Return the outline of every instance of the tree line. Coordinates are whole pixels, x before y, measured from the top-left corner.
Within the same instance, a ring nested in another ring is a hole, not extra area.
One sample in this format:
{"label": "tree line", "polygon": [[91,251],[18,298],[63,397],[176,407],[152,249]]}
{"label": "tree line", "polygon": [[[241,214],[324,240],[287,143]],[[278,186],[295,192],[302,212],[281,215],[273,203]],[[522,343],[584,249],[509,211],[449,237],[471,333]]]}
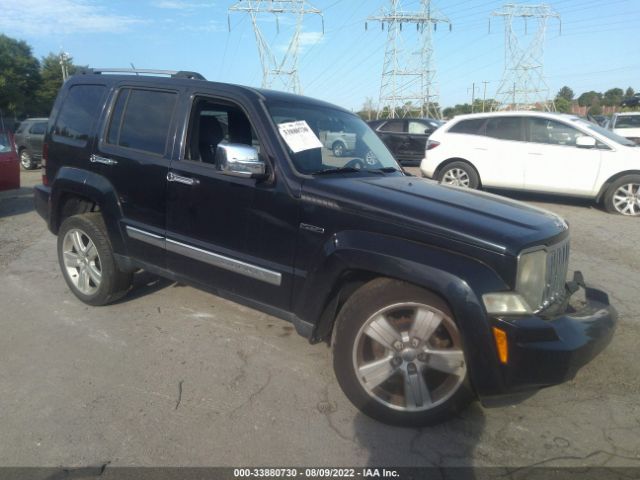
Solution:
{"label": "tree line", "polygon": [[[61,59],[59,55],[52,53],[38,60],[32,53],[32,48],[25,42],[0,34],[0,112],[6,121],[16,122],[28,117],[43,116],[48,116],[52,107],[59,89],[63,82]],[[64,59],[69,74],[73,74],[79,68],[73,65],[69,57]]]}
{"label": "tree line", "polygon": [[[581,94],[576,98],[573,90],[567,86],[563,86],[558,92],[554,99],[555,110],[560,113],[571,113],[574,106],[586,107],[589,115],[601,115],[604,107],[619,107],[623,99],[635,96],[635,91],[631,86],[624,90],[620,88],[612,88],[604,92],[588,91]],[[500,109],[501,103],[491,97],[485,100],[476,98],[472,103],[463,103],[441,109],[442,118],[449,119],[457,115],[486,112]],[[367,98],[362,109],[357,113],[365,120],[375,119],[377,115],[372,99]],[[406,105],[402,108],[397,109],[395,116],[420,117],[420,109]],[[390,116],[388,106],[381,113],[380,118],[386,118]],[[440,110],[439,104],[432,104],[431,107]],[[633,110],[638,108],[625,108],[619,110]]]}
{"label": "tree line", "polygon": [[632,87],[628,87],[625,91],[621,88],[612,88],[604,92],[588,91],[583,93],[576,98],[573,90],[567,86],[563,86],[558,92],[555,98],[555,102],[556,110],[563,113],[570,113],[572,105],[577,103],[581,107],[587,107],[588,113],[592,115],[597,115],[602,114],[602,106],[611,107],[615,107],[620,106],[622,101],[626,98],[635,96],[635,91]]}

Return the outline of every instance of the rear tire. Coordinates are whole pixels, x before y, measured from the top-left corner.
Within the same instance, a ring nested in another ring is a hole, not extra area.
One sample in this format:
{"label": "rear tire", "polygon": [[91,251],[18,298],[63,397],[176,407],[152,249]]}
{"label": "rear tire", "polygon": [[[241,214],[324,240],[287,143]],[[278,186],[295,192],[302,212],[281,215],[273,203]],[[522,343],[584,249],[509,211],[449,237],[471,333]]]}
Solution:
{"label": "rear tire", "polygon": [[108,234],[101,214],[96,212],[76,215],[66,218],[62,224],[58,233],[57,245],[59,264],[66,282],[73,293],[84,303],[95,306],[105,305],[113,302],[124,296],[130,288],[132,281],[132,274],[120,270],[116,264]]}
{"label": "rear tire", "polygon": [[476,171],[469,163],[461,161],[456,161],[450,163],[443,167],[441,169],[438,173],[438,180],[444,184],[471,188],[476,189],[479,187],[480,183],[479,177]]}
{"label": "rear tire", "polygon": [[29,153],[26,149],[24,149],[20,151],[20,163],[23,169],[26,170],[31,170],[35,168],[35,165],[30,154]]}
{"label": "rear tire", "polygon": [[386,278],[379,278],[364,285],[351,295],[339,313],[334,327],[332,343],[334,370],[339,384],[350,401],[364,413],[385,423],[412,427],[436,424],[450,418],[452,414],[464,408],[473,399],[460,333],[449,308],[442,299],[430,292],[414,285]]}
{"label": "rear tire", "polygon": [[626,175],[613,182],[606,191],[604,197],[604,207],[610,213],[619,214],[629,216],[640,216],[640,175]]}

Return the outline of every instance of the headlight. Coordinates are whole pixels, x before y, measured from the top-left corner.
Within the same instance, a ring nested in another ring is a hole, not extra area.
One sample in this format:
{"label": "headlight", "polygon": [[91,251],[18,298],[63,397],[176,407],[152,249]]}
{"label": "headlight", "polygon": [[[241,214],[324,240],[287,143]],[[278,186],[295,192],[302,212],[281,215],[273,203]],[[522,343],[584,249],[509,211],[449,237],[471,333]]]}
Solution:
{"label": "headlight", "polygon": [[546,276],[547,254],[546,250],[537,250],[532,252],[524,253],[519,256],[515,291],[488,293],[483,295],[483,302],[488,313],[497,315],[520,314],[531,314],[542,304],[546,286]]}
{"label": "headlight", "polygon": [[532,252],[521,254],[518,261],[518,269],[516,283],[516,290],[525,300],[530,307],[536,309],[543,304],[543,298],[546,285],[546,268],[547,252],[544,250],[538,250]]}

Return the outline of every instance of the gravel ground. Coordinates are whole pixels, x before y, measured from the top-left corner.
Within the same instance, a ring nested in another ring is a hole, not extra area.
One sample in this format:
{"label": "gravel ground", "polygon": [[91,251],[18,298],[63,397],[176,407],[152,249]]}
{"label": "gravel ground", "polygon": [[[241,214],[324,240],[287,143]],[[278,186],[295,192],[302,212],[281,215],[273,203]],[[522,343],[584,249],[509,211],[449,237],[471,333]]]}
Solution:
{"label": "gravel ground", "polygon": [[487,409],[475,404],[456,419],[436,427],[421,429],[394,428],[375,422],[356,411],[341,392],[333,375],[327,346],[310,345],[285,322],[200,291],[139,273],[133,292],[119,304],[92,309],[76,300],[62,280],[55,254],[55,239],[32,208],[31,186],[39,181],[39,172],[23,172],[23,189],[0,193],[0,348],[2,363],[0,370],[0,466],[90,466],[94,465],[185,466],[387,465],[392,466],[509,466],[525,472],[529,466],[640,466],[640,387],[638,287],[640,268],[640,220],[608,215],[588,202],[518,197],[563,215],[573,227],[571,268],[582,270],[588,282],[605,287],[620,314],[619,328],[612,344],[571,382],[542,391],[517,406]]}

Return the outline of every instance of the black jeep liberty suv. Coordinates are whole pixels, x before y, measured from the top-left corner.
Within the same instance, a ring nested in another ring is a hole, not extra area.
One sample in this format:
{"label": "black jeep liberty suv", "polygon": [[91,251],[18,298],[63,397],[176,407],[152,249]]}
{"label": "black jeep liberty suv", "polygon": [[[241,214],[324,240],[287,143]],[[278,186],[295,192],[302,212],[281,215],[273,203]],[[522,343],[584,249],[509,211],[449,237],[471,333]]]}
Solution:
{"label": "black jeep liberty suv", "polygon": [[[418,426],[443,420],[476,397],[486,405],[511,402],[539,388],[567,381],[610,342],[617,316],[605,293],[585,285],[579,272],[568,283],[569,231],[565,221],[551,213],[487,193],[443,185],[405,174],[375,133],[356,115],[328,103],[284,93],[205,81],[199,74],[184,72],[134,72],[89,70],[68,80],[60,91],[49,120],[45,139],[43,184],[35,188],[35,206],[57,238],[59,264],[70,289],[84,303],[101,306],[124,296],[130,287],[133,272],[140,269],[201,288],[292,322],[311,342],[327,341],[333,350],[335,375],[348,398],[365,413],[387,423]],[[355,150],[338,157],[318,140],[336,123],[355,136]]]}

